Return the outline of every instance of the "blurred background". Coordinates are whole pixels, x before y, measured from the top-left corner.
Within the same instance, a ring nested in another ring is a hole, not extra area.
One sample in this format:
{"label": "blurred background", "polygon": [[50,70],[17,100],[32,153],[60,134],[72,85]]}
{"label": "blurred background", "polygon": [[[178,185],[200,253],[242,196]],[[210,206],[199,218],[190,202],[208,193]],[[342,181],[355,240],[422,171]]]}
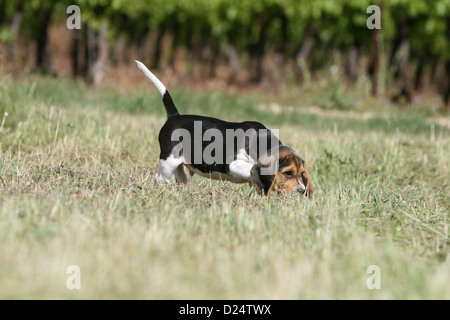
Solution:
{"label": "blurred background", "polygon": [[[366,90],[368,95],[380,98],[388,104],[408,105],[431,100],[427,107],[450,112],[450,0],[384,0],[260,0],[81,0],[77,1],[49,0],[0,0],[0,71],[14,73],[41,73],[59,77],[73,77],[93,85],[108,82],[131,87],[138,81],[145,81],[135,67],[134,60],[140,60],[152,69],[162,72],[170,85],[184,85],[192,88],[223,87],[239,90],[253,89],[282,94],[317,81],[320,90],[332,93],[324,108],[358,108],[358,104],[345,99],[346,91]],[[368,7],[374,4],[381,8],[381,29],[368,30],[366,23],[371,14],[366,12]],[[65,23],[72,14],[66,12],[69,5],[77,5],[80,9],[81,29],[70,30]]]}

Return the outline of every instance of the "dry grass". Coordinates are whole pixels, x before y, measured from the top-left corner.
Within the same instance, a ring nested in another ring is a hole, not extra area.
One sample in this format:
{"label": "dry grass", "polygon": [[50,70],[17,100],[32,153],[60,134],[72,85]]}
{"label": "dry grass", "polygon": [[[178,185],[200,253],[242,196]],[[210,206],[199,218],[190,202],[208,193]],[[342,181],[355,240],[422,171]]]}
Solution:
{"label": "dry grass", "polygon": [[[107,88],[96,91],[72,82],[42,79],[42,84],[8,78],[0,84],[0,113],[9,112],[0,133],[0,282],[0,298],[65,299],[75,298],[204,299],[355,299],[449,299],[450,263],[448,258],[450,139],[446,128],[436,126],[433,133],[424,120],[399,115],[393,126],[383,130],[384,123],[374,128],[367,127],[367,119],[342,119],[317,116],[319,121],[313,126],[299,107],[291,111],[292,119],[279,127],[282,141],[297,150],[307,160],[317,192],[314,201],[296,197],[272,197],[262,199],[247,186],[207,180],[194,176],[187,186],[154,184],[158,156],[157,133],[164,120],[161,103],[155,97],[131,93],[120,101],[126,104],[119,110],[105,108],[101,101],[112,97]],[[189,102],[204,102],[202,114],[222,113],[225,118],[240,117],[239,111],[211,109],[210,104],[235,102],[244,108],[248,105],[247,115],[276,127],[282,119],[273,114],[255,111],[250,106],[252,99],[199,93],[190,98],[175,90],[175,96],[189,108]],[[79,265],[81,272],[81,290],[69,290],[66,286],[68,265]],[[381,290],[369,290],[366,285],[369,265],[379,265],[381,272]],[[149,113],[132,111],[138,101],[145,104],[150,100]],[[410,123],[417,124],[417,131],[404,131],[400,129]]]}

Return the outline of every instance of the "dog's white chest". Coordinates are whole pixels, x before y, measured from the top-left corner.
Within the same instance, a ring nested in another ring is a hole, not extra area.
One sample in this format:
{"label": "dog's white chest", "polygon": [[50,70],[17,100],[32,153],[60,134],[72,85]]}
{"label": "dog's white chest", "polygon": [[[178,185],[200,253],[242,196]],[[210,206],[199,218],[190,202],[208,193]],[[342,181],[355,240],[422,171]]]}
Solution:
{"label": "dog's white chest", "polygon": [[236,158],[237,159],[230,163],[229,168],[230,174],[234,177],[246,180],[242,182],[245,182],[250,181],[251,173],[250,173],[253,166],[256,162],[256,161],[249,156],[245,151],[244,149],[240,149],[238,153]]}

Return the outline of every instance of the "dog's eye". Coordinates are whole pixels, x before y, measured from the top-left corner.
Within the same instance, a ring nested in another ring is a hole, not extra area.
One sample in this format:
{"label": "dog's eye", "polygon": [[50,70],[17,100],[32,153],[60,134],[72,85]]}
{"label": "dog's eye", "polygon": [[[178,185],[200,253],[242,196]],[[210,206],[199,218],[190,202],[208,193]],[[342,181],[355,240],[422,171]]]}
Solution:
{"label": "dog's eye", "polygon": [[285,171],[284,174],[286,177],[287,178],[289,179],[293,177],[292,171]]}

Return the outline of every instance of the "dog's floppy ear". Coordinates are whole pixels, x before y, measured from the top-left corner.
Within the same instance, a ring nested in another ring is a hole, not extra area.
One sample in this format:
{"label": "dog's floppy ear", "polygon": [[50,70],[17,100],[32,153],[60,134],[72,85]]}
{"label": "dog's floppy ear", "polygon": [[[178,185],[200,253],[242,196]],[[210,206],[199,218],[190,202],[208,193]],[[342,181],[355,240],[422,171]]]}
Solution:
{"label": "dog's floppy ear", "polygon": [[304,161],[302,161],[302,163],[304,170],[301,175],[301,178],[304,185],[306,189],[306,193],[305,193],[308,197],[312,198],[314,192],[311,180],[311,178],[307,169]]}
{"label": "dog's floppy ear", "polygon": [[276,166],[275,159],[272,159],[265,164],[261,162],[256,163],[252,168],[250,174],[251,172],[252,181],[258,193],[268,195],[272,189],[275,183],[275,170]]}

